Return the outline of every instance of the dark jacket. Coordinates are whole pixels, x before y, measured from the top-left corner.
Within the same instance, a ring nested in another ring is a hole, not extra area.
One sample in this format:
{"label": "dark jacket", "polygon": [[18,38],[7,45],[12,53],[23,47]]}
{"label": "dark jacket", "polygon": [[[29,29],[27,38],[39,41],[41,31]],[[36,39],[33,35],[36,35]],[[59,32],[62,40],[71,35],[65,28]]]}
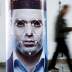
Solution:
{"label": "dark jacket", "polygon": [[[14,72],[13,65],[13,52],[7,62],[7,72]],[[48,72],[48,61],[49,60],[45,59],[45,67],[44,72]]]}
{"label": "dark jacket", "polygon": [[13,52],[10,57],[7,61],[7,72],[14,72],[13,69]]}
{"label": "dark jacket", "polygon": [[55,41],[56,41],[61,38],[64,39],[66,38],[66,36],[70,30],[70,28],[68,28],[65,20],[63,17],[64,16],[58,15],[55,28]]}

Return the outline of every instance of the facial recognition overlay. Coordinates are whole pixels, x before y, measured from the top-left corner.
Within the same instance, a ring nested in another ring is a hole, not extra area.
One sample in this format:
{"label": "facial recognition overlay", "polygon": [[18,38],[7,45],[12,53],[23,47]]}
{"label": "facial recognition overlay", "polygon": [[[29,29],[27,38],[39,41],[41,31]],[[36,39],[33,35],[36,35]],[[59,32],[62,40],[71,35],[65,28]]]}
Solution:
{"label": "facial recognition overlay", "polygon": [[12,50],[12,51],[9,56],[7,60],[7,72],[48,72],[47,61],[47,43],[46,39],[47,41],[46,28],[47,30],[46,26],[47,28],[46,24],[47,26],[46,19],[46,1],[44,0],[11,0],[10,3],[11,10],[10,14],[11,18],[10,20],[11,22],[9,23],[12,23],[8,26],[10,26],[9,41],[10,44],[8,44],[8,48],[10,48],[7,50]]}

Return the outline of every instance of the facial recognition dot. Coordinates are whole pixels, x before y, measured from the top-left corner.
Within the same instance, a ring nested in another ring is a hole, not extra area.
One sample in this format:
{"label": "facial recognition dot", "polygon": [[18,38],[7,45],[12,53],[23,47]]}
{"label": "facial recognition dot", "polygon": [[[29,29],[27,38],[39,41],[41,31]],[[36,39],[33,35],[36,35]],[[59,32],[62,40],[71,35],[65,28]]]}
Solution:
{"label": "facial recognition dot", "polygon": [[31,55],[31,52],[29,52],[29,55]]}

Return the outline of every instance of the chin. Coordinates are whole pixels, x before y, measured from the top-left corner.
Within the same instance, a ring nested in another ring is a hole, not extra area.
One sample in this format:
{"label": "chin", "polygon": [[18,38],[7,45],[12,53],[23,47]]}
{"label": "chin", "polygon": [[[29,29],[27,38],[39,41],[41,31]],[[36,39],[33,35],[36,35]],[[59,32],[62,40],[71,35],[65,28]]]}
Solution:
{"label": "chin", "polygon": [[21,54],[29,56],[33,56],[37,54],[37,52],[38,54],[41,49],[42,51],[42,45],[41,44],[33,45],[24,45],[22,44],[21,46],[21,43],[17,45],[20,45],[16,48]]}
{"label": "chin", "polygon": [[22,54],[28,56],[33,56],[37,54],[41,49],[39,49],[35,47],[29,48],[24,48],[26,47],[22,48],[18,48],[18,51]]}
{"label": "chin", "polygon": [[28,47],[30,48],[24,47],[23,50],[23,52],[27,52],[27,53],[31,52],[32,53],[37,51],[37,48],[35,47]]}

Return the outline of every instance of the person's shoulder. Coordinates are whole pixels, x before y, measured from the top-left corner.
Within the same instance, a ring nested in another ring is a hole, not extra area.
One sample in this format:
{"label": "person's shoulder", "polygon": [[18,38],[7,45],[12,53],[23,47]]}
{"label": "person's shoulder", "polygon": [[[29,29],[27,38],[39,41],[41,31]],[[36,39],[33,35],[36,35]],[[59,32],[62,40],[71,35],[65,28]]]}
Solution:
{"label": "person's shoulder", "polygon": [[7,72],[13,72],[13,52],[7,61]]}
{"label": "person's shoulder", "polygon": [[13,61],[13,52],[10,57],[9,57],[7,61],[9,62]]}

